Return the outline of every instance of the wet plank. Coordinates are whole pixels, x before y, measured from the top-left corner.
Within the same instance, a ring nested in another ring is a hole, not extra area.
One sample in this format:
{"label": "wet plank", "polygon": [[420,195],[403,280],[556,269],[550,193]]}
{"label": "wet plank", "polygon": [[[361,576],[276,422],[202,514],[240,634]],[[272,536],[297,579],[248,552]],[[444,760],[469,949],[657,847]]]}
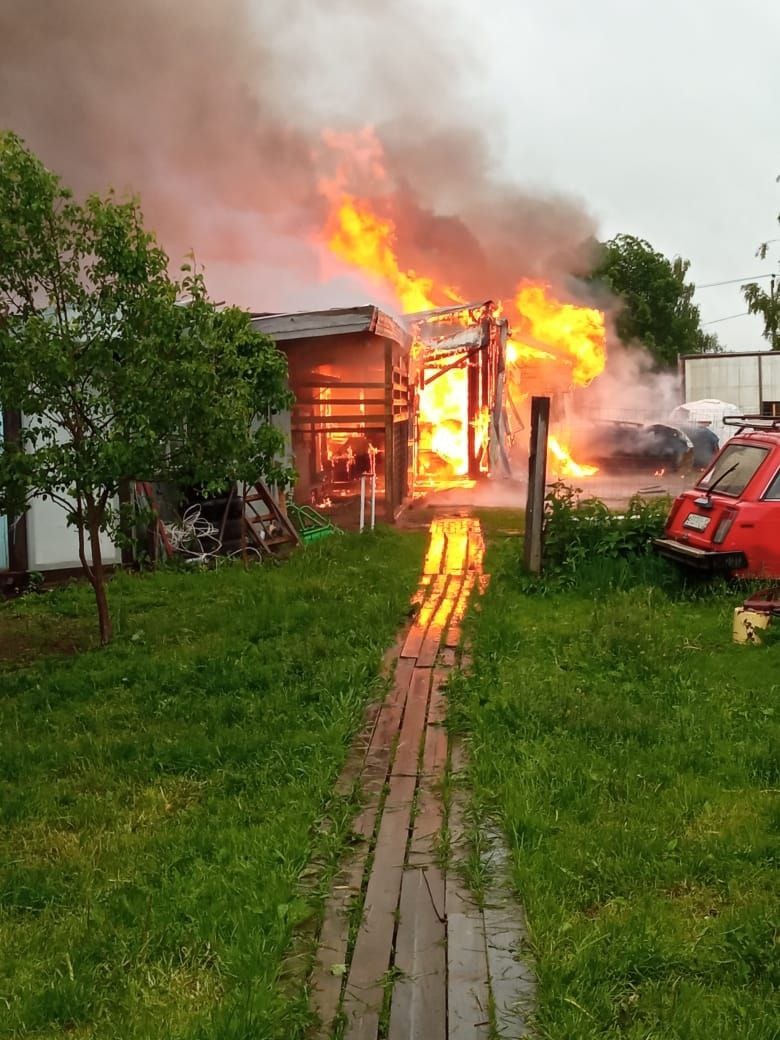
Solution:
{"label": "wet plank", "polygon": [[446,699],[444,693],[448,672],[444,669],[438,668],[434,670],[430,698],[424,746],[422,769],[424,790],[425,778],[430,777],[430,782],[435,785],[440,781],[444,774],[448,749],[448,737],[444,722],[446,714]]}
{"label": "wet plank", "polygon": [[[345,790],[355,781],[357,767],[366,803],[354,821],[352,831],[361,843],[352,853],[337,877],[332,891],[326,902],[312,978],[311,1004],[322,1022],[322,1030],[318,1035],[323,1038],[330,1036],[330,1027],[338,1011],[341,998],[343,975],[339,968],[346,963],[349,937],[349,911],[354,901],[360,896],[371,840],[376,824],[380,799],[390,767],[392,752],[399,729],[415,663],[398,660],[392,689],[383,705],[376,705],[367,747],[355,748],[336,789]],[[361,739],[364,744],[369,724],[368,720]]]}
{"label": "wet plank", "polygon": [[476,572],[469,572],[465,576],[458,599],[455,606],[445,640],[446,647],[457,647],[461,639],[461,625],[467,611],[469,599],[476,581]]}
{"label": "wet plank", "polygon": [[382,706],[382,702],[376,702],[367,708],[364,718],[363,728],[349,751],[343,768],[335,787],[336,793],[342,795],[349,795],[364,769],[367,753],[372,741]]}
{"label": "wet plank", "polygon": [[[462,787],[455,785],[452,794],[448,824],[450,834],[452,863],[447,873],[445,898],[447,923],[448,1023],[448,1040],[487,1040],[490,1034],[488,964],[483,916],[461,878],[457,869],[467,854],[466,842],[465,799]],[[454,741],[451,751],[451,770],[456,779],[462,773],[465,766],[465,749],[460,741]]]}
{"label": "wet plank", "polygon": [[422,644],[416,661],[420,667],[433,667],[441,642],[442,634],[447,625],[460,593],[461,581],[460,577],[451,577],[445,593],[432,617],[431,622]]}
{"label": "wet plank", "polygon": [[393,988],[388,1040],[446,1040],[446,973],[445,926],[441,916],[441,907],[435,907],[430,892],[443,889],[443,880],[437,867],[406,869],[403,879],[394,965],[403,973]]}
{"label": "wet plank", "polygon": [[523,951],[527,936],[519,908],[507,904],[501,907],[486,907],[483,911],[490,985],[496,1021],[496,1031],[501,1040],[520,1040],[530,1036],[530,1017],[535,1005],[535,982],[533,973],[528,963],[523,961]]}
{"label": "wet plank", "polygon": [[366,890],[362,921],[358,932],[344,995],[343,1010],[346,1017],[345,1040],[368,1040],[376,1037],[383,996],[383,977],[389,968],[415,785],[415,777],[394,776],[391,780],[379,827],[372,870]]}
{"label": "wet plank", "polygon": [[[522,920],[499,900],[500,885],[483,913],[460,877],[460,865],[466,854],[465,796],[456,781],[449,822],[454,865],[445,878],[437,862],[444,812],[438,785],[445,772],[448,749],[445,688],[473,588],[486,589],[488,578],[483,576],[484,542],[478,520],[434,520],[422,578],[412,603],[420,608],[416,617],[384,657],[387,674],[396,664],[392,688],[383,706],[368,714],[338,784],[346,792],[358,776],[367,800],[353,827],[362,840],[346,861],[328,901],[312,983],[312,1004],[330,1024],[341,1009],[346,1017],[345,1040],[377,1040],[386,973],[391,964],[399,970],[391,1001],[388,1040],[478,1040],[489,1037],[491,980],[498,1035],[505,1039],[523,1036],[533,1001],[533,976],[517,955],[523,941]],[[338,969],[345,964],[349,931],[348,910],[365,888],[363,913],[346,979]],[[465,748],[457,741],[452,748],[452,770],[459,777],[466,765]],[[376,840],[370,877],[364,875],[375,830]],[[381,818],[377,815],[383,790],[390,783]],[[331,1035],[326,1029],[317,1035],[323,1040]]]}
{"label": "wet plank", "polygon": [[448,575],[438,574],[430,587],[417,617],[411,627],[401,652],[401,658],[417,657],[422,646],[430,622],[445,591]]}
{"label": "wet plank", "polygon": [[[433,678],[428,704],[422,765],[407,866],[403,876],[394,962],[402,974],[393,987],[388,1040],[446,1040],[446,932],[444,912],[445,890],[444,876],[438,864],[438,841],[443,822],[443,805],[436,786],[443,775],[446,763],[446,735],[440,723],[443,716],[442,673],[436,672]],[[444,741],[431,739],[437,733]]]}
{"label": "wet plank", "polygon": [[468,555],[469,531],[467,527],[462,527],[452,531],[449,535],[446,548],[446,556],[443,568],[448,574],[460,574],[467,568]]}
{"label": "wet plank", "polygon": [[[431,723],[429,709],[429,724],[426,729],[422,765],[419,781],[414,825],[409,847],[408,862],[411,867],[438,867],[439,839],[444,824],[444,809],[438,786],[445,773],[447,751],[446,742],[446,733],[443,726]],[[429,875],[428,881],[437,886],[430,892],[441,917],[444,913],[445,895],[442,876],[439,872]]]}
{"label": "wet plank", "polygon": [[482,914],[477,910],[470,913],[451,913],[447,912],[447,988],[448,1010],[448,1040],[487,1040],[489,1033],[489,993],[487,977],[487,962]]}
{"label": "wet plank", "polygon": [[399,733],[414,667],[414,661],[399,661],[393,686],[378,714],[365,759],[365,768],[371,765],[375,770],[385,764],[385,775],[388,771],[396,739]]}
{"label": "wet plank", "polygon": [[423,572],[425,575],[436,574],[440,572],[442,568],[442,563],[446,549],[446,536],[445,529],[441,521],[434,520],[431,525],[431,536],[423,567]]}
{"label": "wet plank", "polygon": [[430,670],[414,667],[407,695],[404,715],[399,737],[398,746],[392,766],[392,775],[408,775],[417,776],[421,746],[427,712],[431,678]]}
{"label": "wet plank", "polygon": [[343,975],[340,967],[346,964],[349,936],[349,912],[353,903],[360,895],[372,836],[376,825],[381,789],[384,784],[384,775],[381,784],[372,792],[373,796],[354,821],[352,831],[360,843],[352,852],[336,878],[325,907],[312,979],[311,1002],[322,1023],[322,1030],[318,1035],[324,1038],[330,1036],[330,1028],[340,1005]]}

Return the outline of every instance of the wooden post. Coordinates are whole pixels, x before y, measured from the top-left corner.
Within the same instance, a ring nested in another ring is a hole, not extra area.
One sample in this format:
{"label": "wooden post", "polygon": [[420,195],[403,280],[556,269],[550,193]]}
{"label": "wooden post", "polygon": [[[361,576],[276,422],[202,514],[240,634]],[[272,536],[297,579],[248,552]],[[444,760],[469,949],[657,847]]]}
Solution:
{"label": "wooden post", "polygon": [[392,341],[388,339],[385,343],[385,439],[384,457],[385,499],[385,515],[387,523],[394,524],[395,516],[395,503],[396,491],[395,487],[394,426],[393,406],[394,398],[394,378],[393,345]]}
{"label": "wooden post", "polygon": [[526,568],[533,574],[540,574],[542,567],[542,542],[546,480],[546,466],[550,411],[550,397],[532,397],[530,443],[528,493],[525,523],[524,560]]}

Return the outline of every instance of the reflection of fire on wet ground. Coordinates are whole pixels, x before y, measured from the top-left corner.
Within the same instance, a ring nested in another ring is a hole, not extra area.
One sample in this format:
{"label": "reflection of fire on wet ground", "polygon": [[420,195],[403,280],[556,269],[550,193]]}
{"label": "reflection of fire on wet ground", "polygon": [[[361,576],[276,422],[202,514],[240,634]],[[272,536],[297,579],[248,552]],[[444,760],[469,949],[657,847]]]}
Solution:
{"label": "reflection of fire on wet ground", "polygon": [[[405,512],[405,518],[408,522],[416,515],[440,509],[445,510],[456,508],[495,508],[525,510],[527,495],[527,477],[523,475],[509,480],[496,480],[464,481],[456,485],[431,490],[420,496]],[[687,470],[676,473],[656,474],[652,468],[640,472],[613,474],[600,473],[580,483],[572,479],[563,480],[569,486],[582,489],[584,497],[600,498],[611,508],[624,508],[633,496],[638,494],[647,498],[675,497],[698,480],[700,472]],[[554,480],[548,473],[548,488]]]}

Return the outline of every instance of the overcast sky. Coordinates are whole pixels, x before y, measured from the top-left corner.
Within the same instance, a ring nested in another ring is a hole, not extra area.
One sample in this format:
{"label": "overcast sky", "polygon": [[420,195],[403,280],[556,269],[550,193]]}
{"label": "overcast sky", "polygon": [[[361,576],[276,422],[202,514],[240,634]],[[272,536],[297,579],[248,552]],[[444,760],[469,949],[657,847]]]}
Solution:
{"label": "overcast sky", "polygon": [[[765,262],[753,256],[759,242],[780,236],[780,186],[774,180],[780,172],[780,3],[763,0],[590,0],[546,0],[536,3],[501,0],[481,4],[456,0],[460,15],[496,54],[487,80],[474,84],[475,97],[496,107],[504,125],[501,162],[528,183],[558,187],[581,198],[598,220],[603,236],[624,232],[645,237],[662,252],[690,258],[692,280],[701,284],[778,270],[780,241]],[[763,349],[760,320],[750,315],[708,326],[729,349]],[[698,290],[703,322],[746,310],[738,285]]]}

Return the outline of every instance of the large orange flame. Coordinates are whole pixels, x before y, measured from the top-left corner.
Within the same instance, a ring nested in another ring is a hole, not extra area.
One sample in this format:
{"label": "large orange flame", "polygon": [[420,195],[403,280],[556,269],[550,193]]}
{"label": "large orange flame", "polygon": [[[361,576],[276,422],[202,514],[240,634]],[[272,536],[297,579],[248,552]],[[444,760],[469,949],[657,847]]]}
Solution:
{"label": "large orange flame", "polygon": [[552,468],[559,476],[572,477],[580,479],[591,476],[598,472],[597,466],[585,465],[575,462],[567,448],[563,446],[555,436],[548,436],[548,450],[553,459]]}
{"label": "large orange flame", "polygon": [[547,286],[529,283],[521,286],[514,301],[519,320],[519,335],[527,330],[543,349],[572,366],[572,383],[579,386],[587,385],[603,370],[606,360],[606,344],[604,314],[596,309],[560,302],[551,295]]}
{"label": "large orange flame", "polygon": [[327,244],[331,251],[343,260],[365,272],[374,280],[391,288],[398,297],[405,313],[430,309],[436,306],[432,299],[433,281],[429,278],[417,276],[414,272],[401,270],[394,251],[395,225],[391,219],[379,217],[365,204],[350,196],[343,196],[328,223]]}
{"label": "large orange flame", "polygon": [[[461,291],[450,282],[438,284],[434,278],[404,267],[399,258],[397,225],[385,206],[379,207],[356,195],[351,186],[368,178],[389,199],[382,147],[370,127],[356,134],[325,134],[324,142],[340,161],[335,176],[320,181],[320,191],[330,204],[323,236],[330,252],[377,284],[392,290],[406,314],[464,301]],[[551,366],[553,386],[587,386],[603,369],[606,358],[604,315],[601,311],[557,300],[547,284],[521,281],[507,313],[513,332],[507,344],[506,359],[512,377],[512,369],[524,365]],[[468,417],[465,369],[454,368],[429,382],[419,394],[421,468],[424,473],[436,457],[444,461],[451,476],[467,473],[466,432]],[[560,442],[550,438],[550,451],[562,475],[584,477],[596,472],[596,467],[578,465]],[[505,306],[499,302],[496,313],[505,313]],[[478,439],[485,431],[477,430]]]}
{"label": "large orange flame", "polygon": [[421,432],[420,449],[420,474],[435,481],[442,474],[435,471],[435,459],[442,460],[446,467],[446,475],[458,477],[466,474],[468,470],[468,457],[465,433],[468,420],[467,373],[464,368],[453,368],[425,385],[418,395],[418,410]]}

